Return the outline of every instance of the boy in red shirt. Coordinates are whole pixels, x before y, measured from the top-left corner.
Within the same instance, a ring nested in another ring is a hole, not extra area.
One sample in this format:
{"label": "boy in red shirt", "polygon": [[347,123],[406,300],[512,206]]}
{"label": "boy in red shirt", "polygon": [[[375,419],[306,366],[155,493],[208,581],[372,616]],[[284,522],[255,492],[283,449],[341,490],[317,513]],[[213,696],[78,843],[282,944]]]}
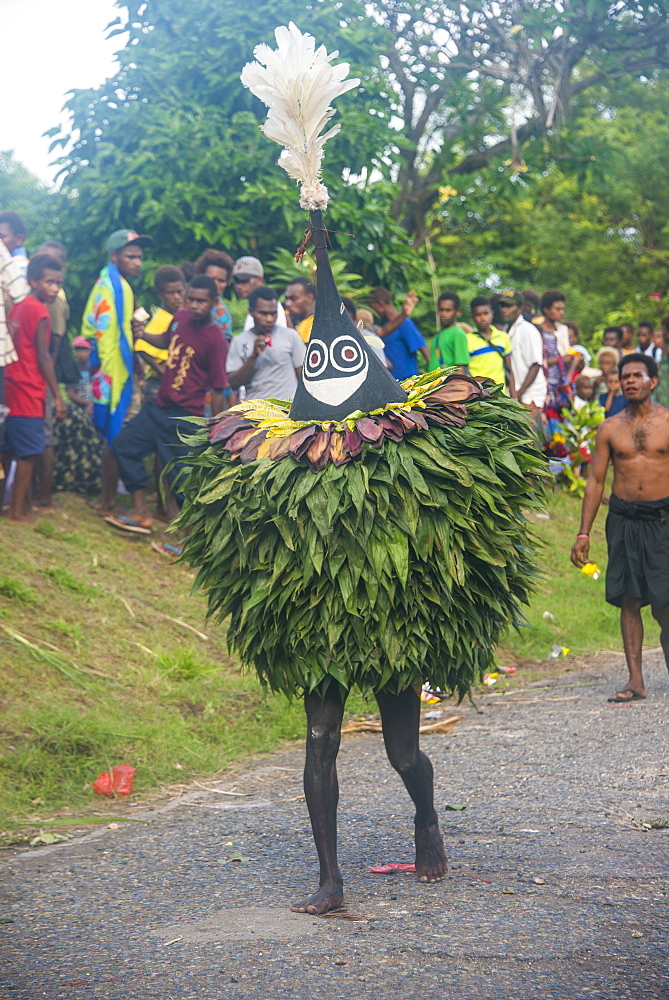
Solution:
{"label": "boy in red shirt", "polygon": [[59,260],[49,254],[39,254],[30,259],[26,275],[32,291],[10,314],[9,325],[19,359],[5,368],[5,402],[10,411],[5,423],[5,449],[1,455],[6,480],[13,457],[17,463],[12,497],[7,515],[9,520],[24,524],[30,520],[30,487],[35,459],[44,451],[45,441],[44,421],[47,384],[54,395],[56,418],[63,419],[67,414],[66,406],[59,392],[53,360],[49,352],[50,332],[49,304],[55,301],[62,284],[63,269]]}
{"label": "boy in red shirt", "polygon": [[[157,452],[164,465],[187,454],[190,448],[180,439],[180,433],[193,433],[193,424],[186,418],[205,415],[205,394],[211,389],[213,413],[219,413],[223,407],[223,391],[229,385],[225,368],[227,346],[218,326],[211,321],[211,312],[219,293],[213,278],[203,275],[195,275],[186,292],[186,308],[178,311],[168,331],[162,335],[143,334],[143,338],[153,346],[167,348],[169,352],[159,390],[155,398],[145,403],[139,413],[125,425],[114,441],[113,448],[121,478],[133,501],[132,515],[109,515],[104,520],[120,530],[147,535],[151,533],[152,518],[146,502],[145,491],[149,478],[143,459]],[[176,465],[167,476],[171,484],[180,469]]]}

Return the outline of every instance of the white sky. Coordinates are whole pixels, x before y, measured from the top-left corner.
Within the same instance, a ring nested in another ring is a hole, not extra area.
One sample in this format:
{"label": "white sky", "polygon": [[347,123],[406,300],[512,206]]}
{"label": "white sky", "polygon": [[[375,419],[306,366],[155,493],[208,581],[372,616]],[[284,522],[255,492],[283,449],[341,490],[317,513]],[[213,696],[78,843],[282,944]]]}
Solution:
{"label": "white sky", "polygon": [[48,163],[55,156],[47,151],[51,140],[42,137],[42,133],[55,126],[66,123],[66,116],[61,110],[68,90],[97,86],[111,75],[115,68],[114,52],[123,47],[123,35],[106,41],[104,29],[120,12],[110,0],[0,0],[0,28],[4,90],[0,120],[0,150],[13,150],[17,159],[44,181],[52,182],[55,171]]}

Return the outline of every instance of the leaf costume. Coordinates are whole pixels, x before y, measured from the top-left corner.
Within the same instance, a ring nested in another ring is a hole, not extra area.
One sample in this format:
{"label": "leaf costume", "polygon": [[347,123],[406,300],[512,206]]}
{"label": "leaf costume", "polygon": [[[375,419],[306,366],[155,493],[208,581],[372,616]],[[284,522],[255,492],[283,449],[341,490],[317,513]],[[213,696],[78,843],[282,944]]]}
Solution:
{"label": "leaf costume", "polygon": [[[539,503],[545,463],[535,446],[524,409],[504,395],[501,387],[443,370],[397,383],[367,345],[344,310],[331,273],[321,212],[328,195],[318,175],[300,175],[303,206],[310,208],[317,262],[316,310],[303,371],[294,402],[247,401],[211,419],[193,436],[178,527],[191,529],[182,557],[198,570],[195,587],[207,591],[210,615],[228,622],[228,643],[270,688],[290,694],[325,690],[329,683],[396,694],[419,682],[463,696],[488,668],[500,634],[520,617],[534,578],[533,545],[524,511]],[[258,94],[268,102],[266,77],[261,77]],[[318,106],[320,129],[330,116]],[[242,79],[255,79],[246,67]]]}

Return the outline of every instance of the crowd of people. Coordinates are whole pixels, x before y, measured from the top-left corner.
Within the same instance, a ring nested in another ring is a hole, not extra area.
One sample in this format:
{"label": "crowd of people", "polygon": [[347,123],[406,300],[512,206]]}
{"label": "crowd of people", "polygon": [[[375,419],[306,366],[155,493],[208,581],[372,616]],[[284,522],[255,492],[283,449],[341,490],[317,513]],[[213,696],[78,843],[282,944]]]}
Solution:
{"label": "crowd of people", "polygon": [[[58,241],[45,242],[30,257],[26,249],[26,227],[17,212],[0,212],[0,369],[4,506],[11,521],[28,521],[34,509],[49,510],[53,489],[100,495],[99,511],[115,529],[150,535],[154,518],[171,520],[179,510],[178,486],[172,489],[193,418],[221,411],[243,398],[291,399],[295,392],[314,318],[317,288],[306,276],[297,276],[278,292],[266,283],[262,261],[248,254],[235,259],[222,249],[208,248],[196,261],[158,267],[154,276],[155,303],[151,313],[137,306],[131,283],[139,274],[152,237],[119,228],[107,238],[107,258],[87,300],[78,334],[71,339],[69,307],[63,285],[67,259],[66,248]],[[397,306],[387,288],[376,287],[363,309],[346,297],[342,303],[371,348],[398,381],[444,366],[496,382],[530,411],[546,441],[565,407],[576,411],[597,400],[609,417],[624,408],[617,367],[621,357],[637,351],[653,359],[660,369],[656,401],[669,403],[669,320],[656,330],[651,322],[607,327],[595,359],[581,341],[578,325],[565,319],[566,297],[559,291],[512,290],[474,297],[468,304],[469,323],[462,320],[463,304],[455,291],[443,291],[438,300],[439,330],[427,340],[411,317],[419,300],[413,291]],[[229,286],[249,309],[237,332],[224,295]],[[132,496],[132,510],[117,504],[119,488]],[[157,493],[153,514],[146,495],[150,489]]]}

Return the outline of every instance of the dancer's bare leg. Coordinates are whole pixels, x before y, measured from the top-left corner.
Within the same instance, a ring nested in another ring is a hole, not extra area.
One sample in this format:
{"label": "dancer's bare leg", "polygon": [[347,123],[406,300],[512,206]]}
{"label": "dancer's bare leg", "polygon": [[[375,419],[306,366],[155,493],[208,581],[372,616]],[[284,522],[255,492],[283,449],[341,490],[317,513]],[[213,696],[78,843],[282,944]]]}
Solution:
{"label": "dancer's bare leg", "polygon": [[340,742],[340,733],[345,701],[337,685],[332,683],[324,697],[315,693],[304,696],[307,722],[306,760],[304,774],[304,789],[320,866],[319,889],[310,897],[292,905],[292,911],[319,914],[341,907],[343,900],[343,883],[337,860],[337,809],[339,794],[336,766],[336,760]]}
{"label": "dancer's bare leg", "polygon": [[624,649],[629,676],[628,681],[624,688],[607,700],[622,703],[646,697],[645,685],[642,673],[642,650],[644,631],[641,615],[641,600],[624,597],[622,601],[620,619]]}
{"label": "dancer's bare leg", "polygon": [[433,800],[433,770],[430,760],[419,748],[420,698],[413,688],[407,688],[398,696],[377,692],[376,697],[381,714],[384,740],[389,760],[402,779],[416,808],[415,823],[416,871],[420,881],[433,882],[442,880],[447,870],[447,861]]}

